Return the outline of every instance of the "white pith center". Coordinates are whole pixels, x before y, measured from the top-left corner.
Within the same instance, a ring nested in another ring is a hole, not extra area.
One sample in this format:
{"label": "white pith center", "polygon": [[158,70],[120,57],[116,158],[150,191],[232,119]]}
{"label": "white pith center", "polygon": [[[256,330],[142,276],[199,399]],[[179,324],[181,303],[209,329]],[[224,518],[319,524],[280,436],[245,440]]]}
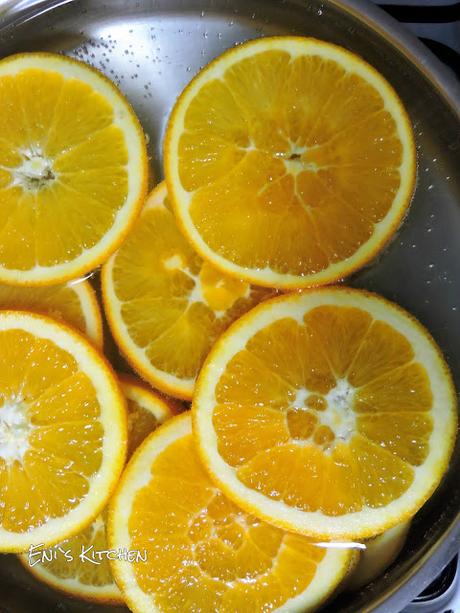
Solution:
{"label": "white pith center", "polygon": [[13,180],[13,185],[21,186],[25,191],[37,191],[48,185],[57,178],[53,170],[52,161],[46,157],[40,148],[32,148],[21,151],[22,161],[21,165],[12,170]]}
{"label": "white pith center", "polygon": [[[301,156],[309,150],[316,147],[308,147],[304,145],[299,145],[283,134],[282,133],[282,138],[288,141],[288,151],[277,151],[273,154],[273,158],[282,160],[284,164],[286,172],[287,173],[295,177],[299,174],[307,171],[317,173],[321,168],[314,162],[308,162]],[[244,152],[257,151],[260,150],[252,141],[248,146],[240,147]]]}
{"label": "white pith center", "polygon": [[304,408],[305,406],[305,402],[310,394],[306,389],[302,387],[296,390],[296,396],[293,402],[293,408]]}
{"label": "white pith center", "polygon": [[15,461],[22,462],[24,455],[29,448],[29,437],[33,427],[30,423],[27,417],[26,408],[21,399],[16,398],[5,402],[0,409],[0,456],[7,464],[11,464]]}
{"label": "white pith center", "polygon": [[325,396],[328,406],[328,410],[320,414],[321,423],[329,426],[334,433],[337,440],[346,442],[351,438],[356,428],[356,423],[355,414],[352,407],[355,390],[345,379],[338,379],[335,387]]}
{"label": "white pith center", "polygon": [[[332,444],[328,443],[327,447],[324,451],[329,452],[337,442],[346,442],[350,440],[354,433],[356,428],[356,420],[353,408],[353,401],[355,390],[345,379],[338,379],[335,387],[322,397],[325,401],[323,410],[311,408],[308,403],[308,399],[312,395],[317,398],[321,396],[302,387],[296,390],[296,396],[291,405],[293,410],[303,410],[307,413],[315,416],[316,420],[315,430],[321,426],[328,426],[334,435],[335,439]],[[299,441],[295,441],[299,444],[305,444],[305,442]]]}
{"label": "white pith center", "polygon": [[206,303],[201,290],[201,282],[198,275],[195,275],[189,268],[180,254],[175,254],[163,260],[163,265],[166,270],[171,272],[176,271],[180,271],[184,273],[193,280],[194,286],[188,297],[188,302],[189,306],[196,302]]}
{"label": "white pith center", "polygon": [[289,139],[289,152],[279,152],[275,153],[275,158],[282,159],[287,173],[291,174],[294,177],[299,174],[306,171],[314,172],[318,172],[318,166],[313,162],[308,162],[302,158],[303,154],[307,151],[307,146],[300,146]]}

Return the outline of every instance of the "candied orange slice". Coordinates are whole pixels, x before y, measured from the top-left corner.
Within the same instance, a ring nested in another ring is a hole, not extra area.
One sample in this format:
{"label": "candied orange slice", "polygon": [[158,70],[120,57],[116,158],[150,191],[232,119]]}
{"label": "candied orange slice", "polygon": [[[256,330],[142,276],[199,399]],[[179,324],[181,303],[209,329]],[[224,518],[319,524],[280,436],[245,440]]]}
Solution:
{"label": "candied orange slice", "polygon": [[115,560],[111,562],[114,575],[130,609],[136,613],[149,613],[163,611],[199,611],[203,613],[282,610],[289,611],[313,611],[332,593],[354,564],[356,558],[353,550],[325,548],[300,535],[289,533],[263,522],[234,505],[210,479],[200,462],[192,436],[190,415],[184,414],[169,421],[148,438],[130,461],[109,509],[109,546],[138,553],[145,559],[131,561]]}
{"label": "candied orange slice", "polygon": [[416,156],[411,124],[401,102],[389,83],[372,67],[359,57],[340,47],[316,39],[286,36],[254,40],[227,51],[198,74],[178,98],[170,119],[165,140],[165,171],[172,204],[183,232],[200,255],[227,274],[264,286],[288,288],[325,284],[340,279],[370,261],[394,233],[409,205],[415,182]]}
{"label": "candied orange slice", "polygon": [[95,292],[88,281],[82,280],[54,286],[38,287],[23,287],[0,284],[0,309],[25,310],[41,313],[72,326],[84,334],[100,349],[103,345],[103,329],[102,318]]}
{"label": "candied orange slice", "polygon": [[127,431],[125,402],[116,378],[101,354],[86,340],[72,329],[44,316],[18,311],[0,311],[0,552],[19,552],[28,550],[30,545],[51,545],[77,533],[91,522],[104,506],[117,482],[125,460]]}
{"label": "candied orange slice", "polygon": [[22,285],[51,285],[77,277],[99,265],[117,248],[132,224],[142,205],[147,189],[147,155],[144,135],[131,107],[116,87],[100,73],[85,64],[61,55],[44,53],[26,53],[3,58],[0,65],[0,281]]}
{"label": "candied orange slice", "polygon": [[[106,534],[106,509],[87,528],[78,534],[54,546],[53,550],[44,551],[36,547],[30,554],[22,554],[19,558],[24,567],[38,579],[51,587],[76,598],[107,604],[123,604],[123,597],[113,579],[107,556],[103,553],[108,549]],[[128,458],[146,437],[173,414],[167,402],[134,378],[119,374],[122,389],[127,401],[128,413]]]}
{"label": "candied orange slice", "polygon": [[213,479],[233,501],[255,515],[278,526],[319,538],[357,539],[374,536],[411,517],[433,492],[446,471],[456,435],[457,419],[455,394],[450,372],[436,344],[421,324],[399,307],[378,296],[362,291],[336,287],[283,296],[256,307],[229,328],[214,346],[199,377],[193,403],[195,431],[200,454]]}
{"label": "candied orange slice", "polygon": [[179,231],[170,208],[165,184],[161,183],[150,195],[139,219],[125,242],[103,267],[102,283],[105,311],[114,338],[131,366],[146,380],[166,393],[185,399],[191,399],[197,374],[205,358],[216,339],[229,324],[260,301],[274,293],[269,290],[251,286],[246,282],[224,275],[198,257]]}

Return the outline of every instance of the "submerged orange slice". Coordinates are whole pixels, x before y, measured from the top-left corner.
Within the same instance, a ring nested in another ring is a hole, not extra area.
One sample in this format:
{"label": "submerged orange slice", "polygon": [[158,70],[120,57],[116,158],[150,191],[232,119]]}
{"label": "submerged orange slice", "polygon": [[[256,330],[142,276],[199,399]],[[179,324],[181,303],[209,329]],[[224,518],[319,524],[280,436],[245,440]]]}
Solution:
{"label": "submerged orange slice", "polygon": [[103,330],[102,317],[94,290],[88,281],[80,280],[73,282],[52,286],[30,288],[0,284],[0,309],[25,310],[41,313],[59,321],[69,324],[84,334],[100,349],[103,345]]}
{"label": "submerged orange slice", "polygon": [[346,580],[342,587],[348,591],[358,590],[370,583],[384,573],[396,559],[404,546],[411,524],[410,520],[397,525],[381,534],[365,542],[365,549],[361,551],[361,555],[357,564]]}
{"label": "submerged orange slice", "polygon": [[364,60],[340,47],[319,40],[296,37],[277,37],[254,40],[227,51],[198,74],[181,94],[171,115],[165,140],[165,172],[172,203],[182,230],[201,256],[226,273],[256,284],[283,288],[302,287],[329,283],[351,273],[374,257],[396,230],[409,205],[414,185],[416,156],[411,125],[401,102],[389,83]]}
{"label": "submerged orange slice", "polygon": [[352,289],[337,287],[284,296],[256,307],[228,329],[214,347],[201,371],[193,401],[194,423],[199,451],[213,479],[236,504],[275,525],[322,539],[356,539],[374,536],[411,517],[435,490],[447,468],[456,434],[457,416],[455,392],[448,368],[430,334],[411,315],[379,296]]}
{"label": "submerged orange slice", "polygon": [[[84,531],[54,546],[55,558],[51,560],[51,553],[35,549],[31,555],[23,554],[19,558],[23,565],[38,579],[53,588],[80,599],[109,604],[122,604],[124,600],[113,579],[107,557],[103,553],[99,559],[99,552],[105,552],[108,548],[106,534],[106,511],[103,511]],[[127,401],[128,411],[128,457],[149,433],[154,431],[158,426],[172,415],[169,404],[133,378],[122,375],[120,378],[121,386]],[[49,556],[47,560],[43,559],[45,555]]]}
{"label": "submerged orange slice", "polygon": [[106,316],[115,340],[132,367],[145,379],[166,393],[187,399],[192,397],[196,376],[206,356],[216,339],[229,324],[260,301],[272,294],[269,290],[253,287],[244,282],[224,275],[198,257],[178,230],[174,217],[169,208],[166,185],[162,182],[150,195],[139,219],[125,242],[103,267],[102,286]]}
{"label": "submerged orange slice", "polygon": [[127,400],[128,414],[128,449],[127,458],[129,459],[137,447],[141,444],[143,440],[161,424],[172,417],[176,409],[174,405],[166,399],[160,396],[140,381],[128,375],[120,374],[119,377],[122,389]]}
{"label": "submerged orange slice", "polygon": [[53,284],[74,278],[94,268],[107,258],[120,244],[140,209],[147,189],[147,157],[144,135],[131,107],[114,85],[99,72],[82,63],[57,54],[27,53],[4,58],[0,63],[0,280],[7,283],[26,285]]}
{"label": "submerged orange slice", "polygon": [[136,613],[151,613],[159,611],[199,611],[203,613],[282,610],[293,612],[314,610],[328,598],[353,565],[356,556],[351,549],[328,549],[314,544],[304,537],[286,532],[265,523],[239,509],[212,483],[201,464],[193,441],[190,416],[185,414],[171,420],[146,439],[130,461],[109,508],[109,547],[139,552],[147,560],[130,562],[117,559],[111,562],[114,575],[130,609]]}
{"label": "submerged orange slice", "polygon": [[103,509],[118,479],[125,460],[127,430],[125,402],[113,373],[103,358],[88,341],[68,327],[43,316],[17,311],[0,311],[0,552],[19,552],[28,550],[31,544],[49,546],[80,531]]}

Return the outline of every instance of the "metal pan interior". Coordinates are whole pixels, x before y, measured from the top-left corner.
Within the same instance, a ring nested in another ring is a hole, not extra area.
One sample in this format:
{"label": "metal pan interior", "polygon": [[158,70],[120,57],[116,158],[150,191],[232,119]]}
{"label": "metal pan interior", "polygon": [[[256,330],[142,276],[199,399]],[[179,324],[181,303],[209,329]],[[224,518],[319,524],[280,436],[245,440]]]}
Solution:
{"label": "metal pan interior", "polygon": [[[374,290],[399,303],[413,313],[428,327],[446,355],[460,389],[460,180],[458,172],[460,137],[458,111],[459,89],[454,78],[413,38],[366,0],[230,0],[113,0],[106,2],[96,0],[24,1],[6,3],[0,16],[0,56],[22,51],[39,50],[59,51],[75,56],[99,68],[118,84],[133,104],[149,137],[153,171],[157,178],[161,178],[161,142],[168,115],[178,94],[197,71],[226,48],[250,38],[278,34],[294,34],[318,37],[341,45],[361,55],[387,77],[403,99],[414,125],[418,151],[418,176],[416,192],[408,217],[390,245],[378,260],[350,280],[353,285]],[[449,473],[436,493],[415,518],[407,543],[396,564],[384,575],[358,593],[339,597],[326,609],[330,612],[398,611],[428,584],[460,545],[460,523],[457,516],[460,508],[460,445],[457,446]],[[11,611],[47,611],[59,601],[62,611],[104,610],[62,598],[35,583],[23,573],[12,557],[3,556],[0,562],[0,575],[5,592],[1,599],[11,599]]]}

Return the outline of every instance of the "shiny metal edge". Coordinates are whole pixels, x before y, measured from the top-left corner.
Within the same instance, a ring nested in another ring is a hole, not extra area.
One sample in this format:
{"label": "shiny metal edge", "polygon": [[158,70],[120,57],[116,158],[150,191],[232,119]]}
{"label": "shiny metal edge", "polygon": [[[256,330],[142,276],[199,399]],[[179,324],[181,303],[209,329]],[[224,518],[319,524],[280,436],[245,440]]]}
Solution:
{"label": "shiny metal edge", "polygon": [[[370,0],[326,0],[324,1],[351,15],[356,19],[365,23],[369,26],[379,35],[389,42],[416,67],[442,96],[451,109],[460,117],[460,83],[452,71],[448,68],[421,42],[407,29],[377,6]],[[33,19],[37,15],[69,3],[78,2],[78,0],[0,0],[0,27],[11,27],[15,21],[21,21]],[[300,6],[306,2],[302,0],[296,0]]]}
{"label": "shiny metal edge", "polygon": [[[325,0],[325,4],[330,4],[364,23],[388,42],[419,71],[444,100],[454,114],[460,118],[460,83],[451,70],[444,65],[435,55],[406,28],[369,0]],[[420,558],[414,566],[376,598],[372,598],[372,603],[361,609],[360,613],[397,613],[426,587],[460,549],[460,508],[456,517],[442,537],[428,550]],[[16,24],[31,20],[40,15],[67,4],[78,2],[78,0],[0,0],[0,29],[11,28]],[[302,7],[304,0],[293,0]]]}
{"label": "shiny metal edge", "polygon": [[[350,14],[359,21],[363,21],[390,43],[412,64],[417,68],[438,92],[452,111],[460,118],[460,83],[452,71],[448,68],[411,32],[377,6],[367,0],[328,0],[331,4]],[[362,609],[361,613],[394,613],[401,610],[402,606],[409,604],[411,600],[426,588],[460,549],[460,508],[455,519],[443,535],[417,562],[412,568],[385,590],[368,606]]]}
{"label": "shiny metal edge", "polygon": [[358,20],[363,21],[389,42],[418,69],[437,91],[441,94],[452,110],[460,117],[460,82],[451,70],[447,67],[409,30],[377,6],[368,0],[329,0],[329,3],[352,15]]}
{"label": "shiny metal edge", "polygon": [[420,558],[412,568],[374,599],[371,605],[361,609],[360,613],[396,613],[406,606],[432,582],[460,549],[460,510],[449,528],[439,540],[428,550]]}

